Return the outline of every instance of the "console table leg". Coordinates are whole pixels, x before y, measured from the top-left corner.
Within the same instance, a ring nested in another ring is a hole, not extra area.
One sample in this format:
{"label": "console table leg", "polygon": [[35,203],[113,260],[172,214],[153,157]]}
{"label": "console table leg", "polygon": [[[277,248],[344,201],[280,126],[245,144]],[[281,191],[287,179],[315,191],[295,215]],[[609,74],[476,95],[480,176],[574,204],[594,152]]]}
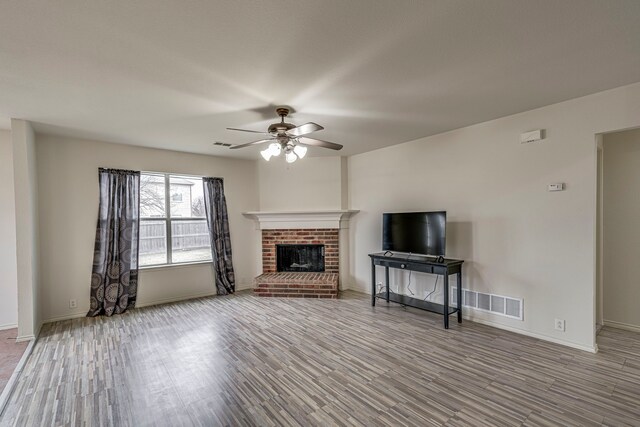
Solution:
{"label": "console table leg", "polygon": [[372,299],[371,304],[374,308],[375,307],[376,297],[376,274],[375,265],[372,259],[371,268],[371,293]]}
{"label": "console table leg", "polygon": [[449,275],[447,271],[444,275],[444,281],[443,279],[444,287],[444,328],[447,329],[449,328],[449,312],[448,314],[449,308]]}
{"label": "console table leg", "polygon": [[385,271],[386,289],[386,301],[389,302],[390,294],[390,284],[389,267],[385,267]]}
{"label": "console table leg", "polygon": [[457,273],[457,295],[458,323],[462,323],[462,273],[461,271]]}

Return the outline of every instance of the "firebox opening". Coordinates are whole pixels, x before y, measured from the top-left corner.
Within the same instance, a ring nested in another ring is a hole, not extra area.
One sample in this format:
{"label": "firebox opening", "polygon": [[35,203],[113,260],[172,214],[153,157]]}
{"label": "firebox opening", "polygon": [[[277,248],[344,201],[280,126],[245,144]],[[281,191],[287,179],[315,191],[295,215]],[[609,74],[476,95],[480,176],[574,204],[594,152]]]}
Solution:
{"label": "firebox opening", "polygon": [[324,245],[320,244],[301,245],[293,244],[278,244],[276,247],[276,266],[278,272],[325,272],[325,261],[324,263],[325,254]]}

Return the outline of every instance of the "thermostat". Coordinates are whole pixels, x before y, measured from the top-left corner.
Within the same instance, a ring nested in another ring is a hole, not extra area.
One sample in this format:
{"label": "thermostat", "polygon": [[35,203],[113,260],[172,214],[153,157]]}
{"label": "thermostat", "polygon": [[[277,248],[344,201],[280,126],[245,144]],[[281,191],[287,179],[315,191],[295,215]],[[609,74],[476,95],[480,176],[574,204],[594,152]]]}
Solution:
{"label": "thermostat", "polygon": [[548,185],[548,190],[549,192],[562,191],[564,190],[564,183],[553,183]]}

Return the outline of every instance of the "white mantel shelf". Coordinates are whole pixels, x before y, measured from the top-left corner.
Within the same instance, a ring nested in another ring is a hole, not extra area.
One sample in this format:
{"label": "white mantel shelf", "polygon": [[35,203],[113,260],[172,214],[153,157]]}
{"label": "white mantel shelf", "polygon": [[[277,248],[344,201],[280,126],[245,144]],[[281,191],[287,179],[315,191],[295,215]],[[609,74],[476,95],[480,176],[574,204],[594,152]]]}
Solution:
{"label": "white mantel shelf", "polygon": [[244,216],[255,220],[257,224],[257,228],[261,230],[270,229],[340,229],[344,229],[348,228],[349,218],[360,210],[317,210],[313,211],[265,211],[243,212]]}

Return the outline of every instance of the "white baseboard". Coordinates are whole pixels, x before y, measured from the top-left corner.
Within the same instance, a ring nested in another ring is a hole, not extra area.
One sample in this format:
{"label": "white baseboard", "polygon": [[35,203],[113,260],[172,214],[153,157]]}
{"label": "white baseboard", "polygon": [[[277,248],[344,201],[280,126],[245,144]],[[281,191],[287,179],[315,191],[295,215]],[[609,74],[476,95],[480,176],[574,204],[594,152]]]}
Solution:
{"label": "white baseboard", "polygon": [[[154,300],[136,304],[136,308],[139,308],[181,301],[205,297],[215,296],[216,294],[215,290],[203,293],[192,294],[176,297]],[[87,316],[87,311],[80,312],[76,312],[49,318],[43,321],[43,324],[78,318]],[[254,288],[252,284],[243,284],[236,287],[237,291],[245,290]],[[19,341],[25,341],[29,339],[34,339],[33,335],[21,337],[20,336]]]}
{"label": "white baseboard", "polygon": [[608,320],[604,320],[603,322],[604,326],[606,326],[624,330],[635,332],[640,332],[640,326],[619,322]]}
{"label": "white baseboard", "polygon": [[355,284],[346,284],[348,285],[344,285],[342,291],[347,291],[347,290],[351,291],[365,294],[370,295],[370,288],[368,287],[364,289]]}
{"label": "white baseboard", "polygon": [[249,284],[238,284],[236,287],[236,291],[252,289],[256,286],[252,283],[247,283]]}
{"label": "white baseboard", "polygon": [[11,395],[17,383],[20,373],[21,373],[28,358],[31,354],[36,341],[34,338],[28,345],[26,349],[13,372],[4,389],[0,395],[0,414],[1,416]]}
{"label": "white baseboard", "polygon": [[17,328],[17,323],[12,323],[10,324],[0,325],[0,331],[2,330],[6,330],[10,329]]}
{"label": "white baseboard", "polygon": [[593,347],[562,340],[542,334],[532,332],[517,328],[515,328],[487,320],[463,316],[463,319],[499,329],[505,330],[549,342],[593,353],[597,353],[598,349],[597,344]]}
{"label": "white baseboard", "polygon": [[[203,293],[193,294],[170,298],[151,301],[140,304],[136,304],[136,308],[140,308],[150,306],[170,303],[199,298],[207,297],[216,296],[216,292],[214,288],[214,290]],[[253,289],[253,284],[238,284],[236,287],[236,291],[240,291],[249,289]]]}
{"label": "white baseboard", "polygon": [[16,342],[21,342],[33,340],[37,339],[39,335],[43,323],[41,322],[35,325],[35,329],[33,334],[24,335],[20,336],[20,335],[16,338]]}
{"label": "white baseboard", "polygon": [[19,336],[16,338],[16,342],[21,342],[35,340],[35,335],[31,334],[29,335]]}
{"label": "white baseboard", "polygon": [[[463,319],[504,330],[527,336],[549,342],[593,353],[597,353],[598,349],[597,344],[592,347],[563,340],[557,339],[557,338],[521,329],[482,319],[474,318],[468,315],[463,315]],[[349,290],[370,295],[370,288],[367,286],[365,291],[362,287],[356,286],[351,286]]]}
{"label": "white baseboard", "polygon": [[142,303],[136,303],[136,308],[139,308],[151,306],[165,304],[187,300],[205,297],[215,296],[216,294],[215,290],[202,293],[185,295],[181,296],[162,299],[155,300]]}
{"label": "white baseboard", "polygon": [[87,311],[83,311],[81,312],[70,313],[65,315],[60,316],[52,317],[43,321],[43,324],[56,322],[59,321],[68,320],[82,317],[86,317]]}

